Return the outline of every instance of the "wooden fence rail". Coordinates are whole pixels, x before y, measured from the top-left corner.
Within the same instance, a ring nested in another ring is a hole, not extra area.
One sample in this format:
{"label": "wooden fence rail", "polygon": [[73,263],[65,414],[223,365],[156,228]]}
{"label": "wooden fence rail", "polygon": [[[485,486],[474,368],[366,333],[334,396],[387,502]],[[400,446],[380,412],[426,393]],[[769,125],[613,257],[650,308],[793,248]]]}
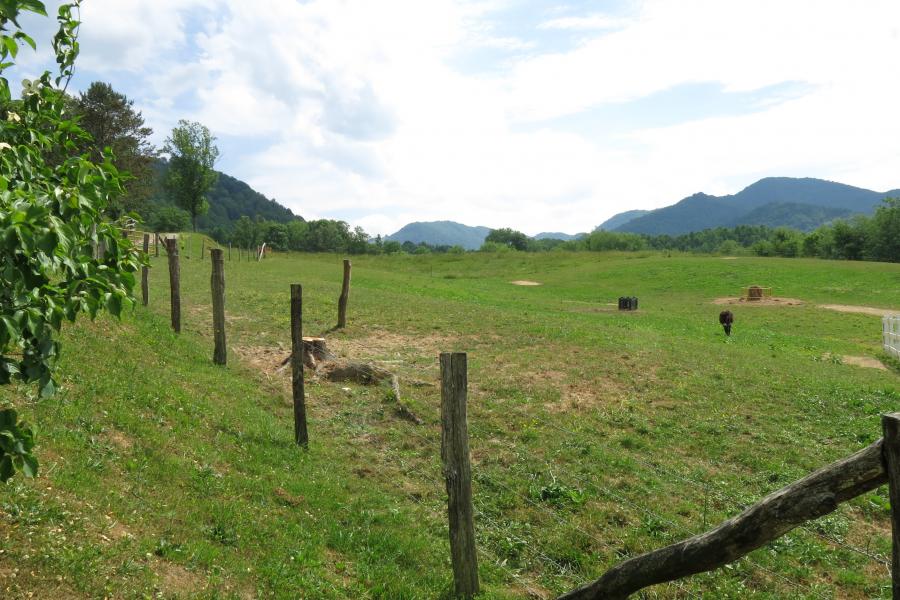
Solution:
{"label": "wooden fence rail", "polygon": [[888,316],[883,317],[883,347],[885,352],[896,359],[900,360],[900,315]]}
{"label": "wooden fence rail", "polygon": [[894,540],[893,561],[894,599],[900,600],[900,539],[900,438],[900,414],[883,415],[884,438],[850,456],[821,469],[769,495],[737,516],[726,521],[714,529],[682,541],[632,558],[612,568],[597,580],[562,595],[558,600],[621,600],[648,586],[675,580],[723,566],[778,538],[807,521],[833,512],[839,504],[888,483],[891,487]]}

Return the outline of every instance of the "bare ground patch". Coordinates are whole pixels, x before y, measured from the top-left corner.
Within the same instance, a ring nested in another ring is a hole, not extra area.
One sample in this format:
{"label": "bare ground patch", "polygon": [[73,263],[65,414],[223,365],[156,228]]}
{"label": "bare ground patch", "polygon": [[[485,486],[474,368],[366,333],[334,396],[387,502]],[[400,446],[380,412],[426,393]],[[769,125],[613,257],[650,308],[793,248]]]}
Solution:
{"label": "bare ground patch", "polygon": [[113,429],[109,429],[106,433],[107,440],[120,451],[127,451],[132,447],[133,443],[132,439],[121,431]]}
{"label": "bare ground patch", "polygon": [[[235,346],[230,349],[244,362],[268,377],[274,376],[286,357],[290,354],[290,350],[280,345],[272,346],[257,346],[250,345],[246,346]],[[288,375],[291,373],[287,371]]]}
{"label": "bare ground patch", "polygon": [[177,564],[164,561],[160,561],[154,570],[158,578],[158,587],[163,593],[177,595],[195,593],[207,587],[205,579],[201,576],[188,570],[182,566]]}
{"label": "bare ground patch", "polygon": [[[839,357],[841,363],[865,368],[872,368],[880,370],[887,370],[887,368],[882,362],[875,358],[863,356],[841,355]],[[834,356],[828,353],[823,356],[823,360],[831,360]]]}
{"label": "bare ground patch", "polygon": [[450,351],[461,346],[460,338],[434,333],[419,335],[409,335],[380,330],[371,332],[368,336],[357,338],[348,338],[334,337],[327,340],[329,348],[336,356],[358,360],[364,359],[389,362],[394,361],[402,362],[411,358],[430,358],[436,361],[440,352]]}
{"label": "bare ground patch", "polygon": [[822,305],[819,305],[819,308],[840,312],[862,314],[877,316],[885,316],[897,314],[900,314],[900,310],[861,306],[834,304],[826,304]]}
{"label": "bare ground patch", "polygon": [[762,306],[799,306],[805,304],[802,300],[793,298],[779,297],[769,297],[756,300],[750,301],[742,297],[721,297],[713,300],[713,304],[720,305]]}
{"label": "bare ground patch", "polygon": [[516,280],[509,283],[519,286],[539,286],[544,284],[539,282],[528,280]]}

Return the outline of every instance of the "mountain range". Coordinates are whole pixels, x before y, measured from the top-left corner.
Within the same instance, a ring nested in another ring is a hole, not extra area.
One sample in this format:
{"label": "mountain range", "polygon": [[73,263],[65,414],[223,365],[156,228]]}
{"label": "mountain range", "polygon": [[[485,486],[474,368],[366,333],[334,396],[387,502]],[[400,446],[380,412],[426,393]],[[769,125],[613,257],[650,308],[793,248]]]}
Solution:
{"label": "mountain range", "polygon": [[833,220],[857,214],[871,214],[884,198],[900,194],[900,190],[878,192],[834,182],[811,178],[770,177],[762,179],[733,195],[719,196],[698,193],[683,199],[676,204],[647,212],[630,211],[616,215],[604,223],[601,228],[617,231],[657,235],[663,234],[676,235],[718,227],[731,227],[742,224],[767,225],[772,227],[785,226],[808,231]]}
{"label": "mountain range", "polygon": [[386,237],[385,241],[410,242],[416,244],[424,242],[428,244],[438,246],[442,245],[451,246],[458,245],[468,250],[478,249],[483,243],[491,228],[480,226],[469,226],[451,221],[435,221],[433,222],[417,222],[409,223],[393,234]]}

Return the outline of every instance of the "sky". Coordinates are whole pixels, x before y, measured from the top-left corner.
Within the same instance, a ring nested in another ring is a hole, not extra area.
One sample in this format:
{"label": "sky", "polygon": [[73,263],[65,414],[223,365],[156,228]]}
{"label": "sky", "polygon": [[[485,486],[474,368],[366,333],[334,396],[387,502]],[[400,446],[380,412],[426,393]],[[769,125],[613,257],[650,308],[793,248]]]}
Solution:
{"label": "sky", "polygon": [[[663,207],[696,192],[729,195],[765,176],[817,177],[881,191],[900,187],[900,2],[832,0],[617,0],[611,1],[439,0],[86,0],[82,9],[81,52],[70,91],[84,90],[93,81],[105,81],[135,101],[160,145],[179,119],[197,120],[211,128],[222,154],[217,167],[306,218],[337,218],[376,234],[389,234],[411,221],[449,220],[492,227],[512,227],[527,233],[588,231],[619,211]],[[53,22],[28,18],[26,28],[38,38],[38,53],[23,52],[12,78],[32,77],[46,67]]]}

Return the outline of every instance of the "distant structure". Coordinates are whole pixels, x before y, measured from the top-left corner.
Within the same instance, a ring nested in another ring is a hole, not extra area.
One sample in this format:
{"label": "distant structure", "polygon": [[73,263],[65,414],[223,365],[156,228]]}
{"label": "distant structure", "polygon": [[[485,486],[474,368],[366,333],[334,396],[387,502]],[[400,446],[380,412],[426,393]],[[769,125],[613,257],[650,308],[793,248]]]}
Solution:
{"label": "distant structure", "polygon": [[772,287],[763,287],[756,285],[745,287],[743,299],[747,301],[760,301],[766,298],[772,298]]}
{"label": "distant structure", "polygon": [[729,310],[725,310],[720,313],[719,317],[719,321],[723,328],[727,336],[730,336],[733,322],[734,320],[733,313]]}

